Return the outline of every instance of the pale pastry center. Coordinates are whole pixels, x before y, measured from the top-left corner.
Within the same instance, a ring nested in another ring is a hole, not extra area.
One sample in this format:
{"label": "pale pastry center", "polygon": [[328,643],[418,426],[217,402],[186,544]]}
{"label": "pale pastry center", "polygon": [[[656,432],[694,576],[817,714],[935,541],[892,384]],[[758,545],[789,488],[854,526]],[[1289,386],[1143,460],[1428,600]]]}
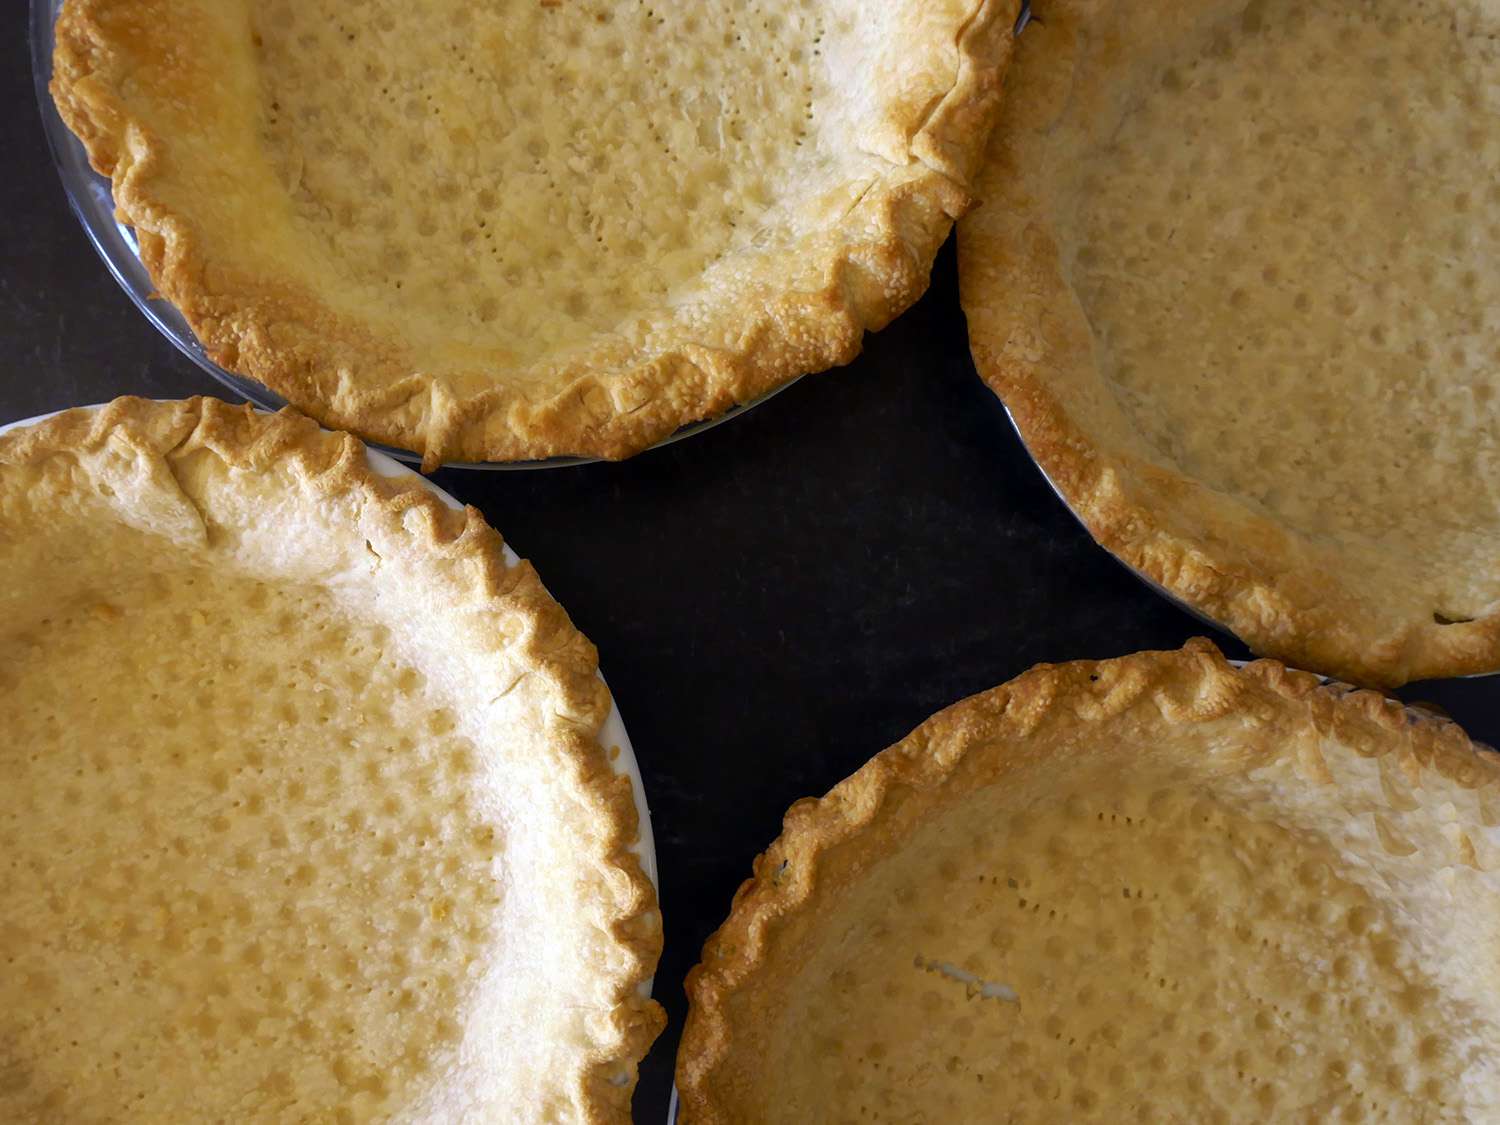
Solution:
{"label": "pale pastry center", "polygon": [[1303,533],[1369,536],[1389,549],[1436,556],[1500,518],[1500,445],[1495,398],[1500,376],[1500,146],[1497,24],[1483,5],[1372,0],[1350,3],[1257,0],[1229,18],[1209,40],[1150,74],[1140,74],[1117,128],[1082,163],[1071,271],[1118,401],[1155,449],[1199,481],[1254,502]]}
{"label": "pale pastry center", "polygon": [[845,898],[826,905],[813,956],[798,966],[773,1038],[778,1054],[763,1067],[766,1120],[834,1122],[1280,1120],[1315,1107],[1318,1120],[1416,1120],[1462,1104],[1462,1024],[1436,1015],[1442,1003],[1430,978],[1413,964],[1391,913],[1348,877],[1337,854],[1325,841],[1252,819],[1199,792],[1125,784],[1112,775],[1022,814],[1005,810],[990,794],[928,826]]}
{"label": "pale pastry center", "polygon": [[430,700],[420,675],[400,665],[384,628],[351,623],[318,589],[269,586],[217,572],[184,570],[124,581],[120,588],[58,607],[39,627],[3,638],[8,656],[0,680],[0,1020],[0,1119],[61,1121],[258,1119],[352,1121],[399,1107],[451,1057],[501,896],[502,838],[465,797],[475,751]]}
{"label": "pale pastry center", "polygon": [[789,216],[775,212],[826,160],[811,142],[821,88],[823,23],[816,9],[791,4],[583,2],[478,5],[462,0],[418,4],[389,0],[360,4],[276,0],[253,8],[262,86],[264,142],[294,206],[295,223],[353,287],[419,336],[434,321],[465,343],[504,349],[523,361],[599,332],[630,331],[632,315],[656,309],[727,253],[785,238]]}

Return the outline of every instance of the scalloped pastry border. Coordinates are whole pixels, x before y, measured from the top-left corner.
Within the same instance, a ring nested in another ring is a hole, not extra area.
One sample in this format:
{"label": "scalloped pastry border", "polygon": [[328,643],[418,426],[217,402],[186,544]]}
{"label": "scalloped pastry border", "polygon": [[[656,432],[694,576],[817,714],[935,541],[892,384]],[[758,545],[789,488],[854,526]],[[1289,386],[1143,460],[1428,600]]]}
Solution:
{"label": "scalloped pastry border", "polygon": [[[906,166],[893,164],[887,182],[864,193],[858,233],[848,231],[819,267],[819,289],[766,295],[763,282],[716,306],[736,310],[728,349],[681,342],[647,355],[608,339],[562,361],[543,400],[500,385],[466,397],[454,394],[442,379],[401,368],[390,342],[370,341],[354,325],[342,322],[311,294],[262,297],[211,287],[207,279],[224,275],[199,249],[189,216],[168,205],[155,182],[170,176],[170,140],[153,135],[113,88],[124,62],[92,14],[103,0],[68,0],[56,25],[52,96],[63,119],[84,144],[94,169],[111,179],[117,214],[136,229],[141,259],[159,292],[180,309],[215,363],[257,380],[324,424],[422,454],[424,472],[448,460],[507,461],[574,455],[622,459],[649,447],[682,426],[754,399],[806,373],[847,363],[859,353],[864,332],[881,329],[925,292],[933,259],[955,220],[974,203],[968,184],[997,114],[1019,0],[977,0],[956,33],[958,67],[946,92],[934,105],[910,109],[912,120],[880,122],[883,132],[909,136]],[[351,358],[379,374],[379,386],[361,386],[346,372]]]}
{"label": "scalloped pastry border", "polygon": [[547,711],[547,738],[593,812],[604,850],[597,858],[619,875],[605,883],[612,895],[598,922],[627,954],[612,983],[614,1008],[606,1023],[620,1045],[617,1051],[599,1045],[581,1067],[574,1093],[588,1123],[628,1121],[638,1065],[666,1022],[662,1007],[640,993],[659,960],[663,932],[655,892],[637,856],[628,849],[639,833],[638,815],[628,779],[614,773],[598,738],[610,708],[610,695],[597,675],[596,651],[543,586],[530,563],[506,564],[501,537],[474,507],[452,511],[416,479],[380,476],[369,467],[364,446],[349,434],[328,432],[290,409],[273,415],[207,398],[165,402],[122,397],[96,409],[73,409],[0,436],[0,467],[36,465],[122,443],[171,470],[173,461],[207,451],[231,469],[255,473],[261,482],[272,472],[282,473],[309,496],[351,498],[359,519],[370,518],[411,553],[440,559],[457,600],[487,608],[493,622],[524,620],[526,628],[496,635],[496,652],[511,651],[536,672],[555,702]]}
{"label": "scalloped pastry border", "polygon": [[[1190,725],[1240,711],[1266,725],[1275,716],[1292,717],[1306,728],[1359,741],[1375,755],[1392,754],[1415,786],[1414,772],[1430,768],[1461,789],[1491,788],[1500,794],[1500,756],[1479,749],[1454,722],[1436,717],[1416,721],[1400,701],[1263,660],[1236,670],[1208,640],[1196,638],[1177,651],[1143,652],[1116,659],[1037,666],[1001,686],[970,697],[936,714],[819,798],[799,800],[787,811],[781,836],[753,862],[753,875],[736,891],[728,918],[705,944],[700,963],[687,974],[689,1009],[676,1066],[681,1125],[711,1125],[743,1119],[723,1093],[734,1086],[736,1031],[727,1007],[731,995],[756,988],[787,918],[819,909],[820,867],[827,852],[845,844],[883,850],[901,845],[896,816],[909,825],[938,803],[964,763],[979,754],[984,785],[995,784],[1028,759],[1023,744],[1043,722],[1087,738],[1089,729],[1120,720],[1133,711],[1154,712],[1168,723]],[[1301,763],[1309,780],[1323,780],[1315,763]]]}

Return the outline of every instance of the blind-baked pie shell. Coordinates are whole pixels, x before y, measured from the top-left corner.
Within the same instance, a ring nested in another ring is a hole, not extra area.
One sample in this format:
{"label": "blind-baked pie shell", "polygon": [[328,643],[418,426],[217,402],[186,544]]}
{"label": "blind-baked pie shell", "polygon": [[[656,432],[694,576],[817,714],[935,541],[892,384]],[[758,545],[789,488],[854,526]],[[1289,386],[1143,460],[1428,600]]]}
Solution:
{"label": "blind-baked pie shell", "polygon": [[855,356],[864,331],[881,327],[919,295],[953,218],[971,204],[970,176],[994,115],[1017,0],[774,0],[664,3],[350,4],[199,0],[67,0],[57,25],[52,90],[60,112],[112,183],[119,214],[135,228],[146,269],[221,365],[261,381],[319,420],[441,460],[510,460],[564,454],[626,457],[683,425]]}
{"label": "blind-baked pie shell", "polygon": [[1500,8],[1488,0],[1322,4],[1250,0],[1053,0],[1023,35],[979,189],[986,202],[959,230],[961,287],[978,371],[1006,403],[1032,453],[1097,539],[1133,567],[1236,632],[1260,653],[1360,682],[1381,684],[1500,668],[1500,450],[1494,395],[1500,387],[1500,326],[1491,313],[1500,294],[1500,105],[1493,82]]}
{"label": "blind-baked pie shell", "polygon": [[0,671],[0,864],[0,1116],[7,1120],[628,1121],[636,1065],[663,1022],[659,1007],[640,993],[661,949],[655,895],[631,847],[639,825],[627,778],[614,774],[598,737],[610,704],[591,649],[525,563],[507,564],[499,538],[473,509],[453,511],[414,480],[377,477],[358,442],[290,414],[265,416],[210,400],[170,403],[122,400],[95,411],[72,411],[0,438],[0,634],[8,657]]}
{"label": "blind-baked pie shell", "polygon": [[677,1065],[683,1124],[821,1122],[1281,1120],[1492,1120],[1500,1109],[1500,987],[1494,957],[1500,926],[1500,762],[1445,721],[1415,718],[1393,700],[1330,686],[1266,660],[1236,671],[1205,641],[1174,652],[1042,667],[942,712],[817,800],[798,801],[687,980],[691,1006]]}

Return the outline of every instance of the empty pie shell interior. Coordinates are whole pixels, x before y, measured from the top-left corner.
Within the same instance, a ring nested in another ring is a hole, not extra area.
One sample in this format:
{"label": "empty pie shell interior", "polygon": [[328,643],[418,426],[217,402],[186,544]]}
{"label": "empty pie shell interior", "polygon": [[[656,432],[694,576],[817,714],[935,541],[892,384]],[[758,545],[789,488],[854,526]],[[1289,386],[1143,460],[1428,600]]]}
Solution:
{"label": "empty pie shell interior", "polygon": [[597,737],[610,705],[591,649],[525,563],[506,562],[500,539],[472,509],[453,512],[416,480],[375,476],[358,441],[289,414],[270,417],[209,400],[169,403],[122,400],[95,411],[72,411],[0,438],[0,637],[8,656],[0,673],[0,958],[0,1117],[8,1120],[627,1121],[637,1063],[662,1023],[659,1008],[641,994],[660,950],[655,894],[630,846],[639,827],[627,778],[615,774]]}
{"label": "empty pie shell interior", "polygon": [[364,3],[224,0],[67,0],[57,25],[52,90],[60,112],[105,175],[155,284],[181,310],[216,362],[262,382],[319,420],[440,459],[509,460],[565,453],[625,457],[689,422],[855,356],[864,331],[881,327],[922,293],[935,252],[971,198],[970,177],[995,113],[1017,0],[774,0],[703,2]]}
{"label": "empty pie shell interior", "polygon": [[1107,662],[1044,666],[942,712],[819,799],[797,803],[687,981],[691,1008],[677,1065],[684,1125],[722,1122],[1492,1120],[1500,1110],[1500,988],[1494,952],[1500,927],[1500,762],[1449,722],[1415,716],[1373,692],[1349,692],[1267,660],[1238,671],[1201,640],[1178,652],[1141,654]]}
{"label": "empty pie shell interior", "polygon": [[1045,0],[1019,41],[1003,112],[979,184],[986,203],[960,226],[960,282],[978,371],[1004,400],[1031,452],[1096,538],[1130,565],[1239,634],[1258,652],[1359,682],[1378,684],[1500,669],[1500,456],[1495,397],[1500,384],[1500,141],[1496,71],[1500,7],[1489,1],[1301,3],[1290,0]]}

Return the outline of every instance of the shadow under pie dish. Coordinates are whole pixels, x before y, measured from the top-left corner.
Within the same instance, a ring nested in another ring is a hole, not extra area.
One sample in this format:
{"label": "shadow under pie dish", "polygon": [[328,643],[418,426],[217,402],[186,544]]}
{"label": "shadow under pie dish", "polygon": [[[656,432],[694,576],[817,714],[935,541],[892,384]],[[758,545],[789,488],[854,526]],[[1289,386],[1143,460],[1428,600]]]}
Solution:
{"label": "shadow under pie dish", "polygon": [[1500,1110],[1500,987],[1493,956],[1500,919],[1500,761],[1448,722],[1418,716],[1374,693],[1348,690],[1266,660],[1237,670],[1201,640],[1180,651],[1042,667],[944,711],[816,801],[798,802],[688,979],[690,1010],[677,1065],[681,1125],[732,1122],[1285,1120],[1490,1121]]}
{"label": "shadow under pie dish", "polygon": [[1009,92],[978,185],[986,205],[959,225],[960,282],[978,372],[1005,402],[1033,456],[1095,537],[1130,566],[1272,657],[1358,682],[1382,685],[1500,669],[1500,495],[1494,490],[1500,325],[1490,313],[1500,293],[1500,145],[1493,86],[1500,8],[1489,2],[1298,4],[1282,0],[1119,3],[1039,3],[1008,76]]}
{"label": "shadow under pie dish", "polygon": [[101,409],[72,411],[0,436],[0,547],[8,580],[0,620],[9,659],[0,674],[3,877],[0,1117],[25,1120],[326,1117],[330,1120],[628,1120],[636,1065],[661,1025],[660,1009],[642,994],[661,947],[655,894],[632,846],[640,829],[629,779],[614,773],[599,735],[611,707],[590,644],[474,511],[453,511],[411,474],[389,479],[372,470],[359,443],[291,415],[266,416],[205,399],[176,404],[121,400]]}
{"label": "shadow under pie dish", "polygon": [[880,327],[918,297],[953,218],[971,204],[970,176],[994,113],[1018,4],[1004,0],[723,4],[303,5],[164,0],[69,0],[57,24],[52,90],[60,112],[107,176],[156,285],[183,313],[216,363],[261,382],[321,421],[440,460],[518,460],[568,454],[620,457],[798,376],[852,359],[866,330]]}

